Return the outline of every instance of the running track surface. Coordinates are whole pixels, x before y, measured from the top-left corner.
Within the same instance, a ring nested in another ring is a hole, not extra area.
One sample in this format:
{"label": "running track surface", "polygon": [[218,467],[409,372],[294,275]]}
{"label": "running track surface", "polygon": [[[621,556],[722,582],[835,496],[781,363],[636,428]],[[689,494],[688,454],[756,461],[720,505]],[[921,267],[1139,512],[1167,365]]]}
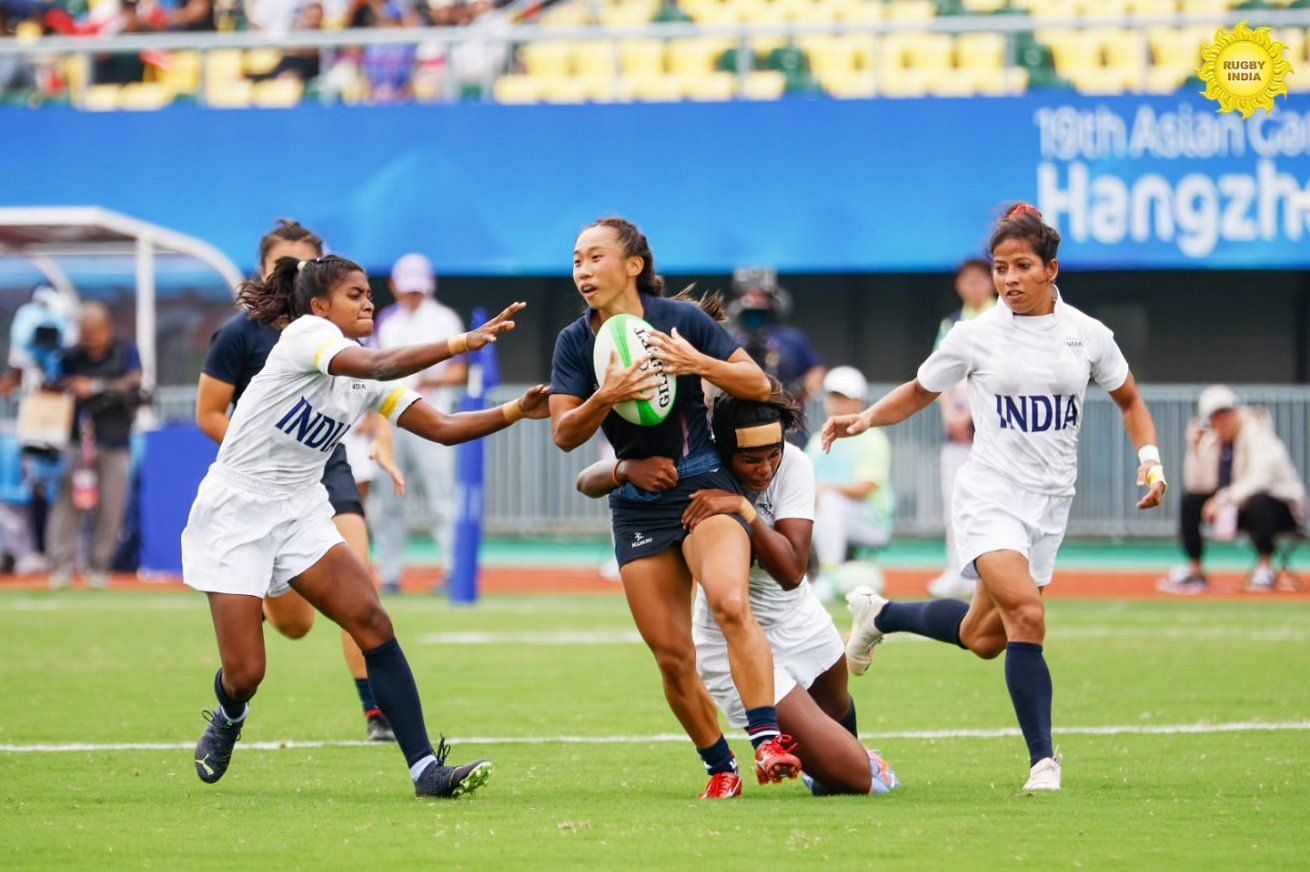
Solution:
{"label": "running track surface", "polygon": [[[518,567],[489,567],[482,571],[481,591],[490,594],[570,594],[621,595],[620,585],[603,579],[594,569],[568,567],[537,569]],[[1048,597],[1064,599],[1180,599],[1157,592],[1156,584],[1161,576],[1159,572],[1070,571],[1057,572],[1053,584],[1045,590]],[[1211,592],[1184,599],[1264,601],[1310,601],[1310,578],[1291,582],[1297,587],[1270,593],[1246,593],[1242,591],[1243,574],[1219,574],[1211,575]],[[894,598],[916,598],[925,596],[927,583],[936,575],[935,571],[886,569],[884,573],[887,596]],[[110,589],[153,591],[186,589],[177,578],[145,582],[131,575],[118,575],[111,578]],[[419,594],[432,592],[441,582],[440,571],[430,568],[415,568],[405,574],[403,592]],[[48,587],[48,576],[0,576],[0,590],[40,590]]]}

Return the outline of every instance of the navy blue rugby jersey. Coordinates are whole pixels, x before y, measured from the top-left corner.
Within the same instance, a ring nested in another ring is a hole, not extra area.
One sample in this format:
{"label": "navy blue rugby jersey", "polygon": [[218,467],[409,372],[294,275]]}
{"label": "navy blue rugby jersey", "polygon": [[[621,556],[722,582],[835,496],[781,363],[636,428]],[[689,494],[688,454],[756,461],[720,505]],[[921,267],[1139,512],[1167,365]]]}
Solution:
{"label": "navy blue rugby jersey", "polygon": [[280,332],[274,328],[256,321],[244,312],[239,312],[214,334],[202,371],[211,377],[234,386],[233,404],[239,399],[255,375],[264,367],[269,354],[279,338]]}
{"label": "navy blue rugby jersey", "polygon": [[[602,430],[620,459],[639,459],[662,456],[678,461],[711,448],[712,442],[700,377],[685,375],[678,378],[674,409],[661,424],[651,427],[632,424],[611,410],[602,424]],[[727,360],[739,347],[730,334],[692,302],[672,300],[643,294],[644,319],[656,329],[670,335],[674,328],[701,352],[720,360]],[[551,392],[587,399],[599,388],[593,362],[595,338],[589,311],[559,333],[553,357]]]}

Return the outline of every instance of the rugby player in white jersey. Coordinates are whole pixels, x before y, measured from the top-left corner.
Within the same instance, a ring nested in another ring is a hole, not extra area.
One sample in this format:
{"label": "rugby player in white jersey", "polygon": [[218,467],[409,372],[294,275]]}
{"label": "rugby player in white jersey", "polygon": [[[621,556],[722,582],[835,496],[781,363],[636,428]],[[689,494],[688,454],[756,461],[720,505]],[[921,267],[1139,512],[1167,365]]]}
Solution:
{"label": "rugby player in white jersey", "polygon": [[478,329],[438,342],[385,350],[363,348],[357,341],[372,332],[374,305],[363,268],[346,259],[332,255],[311,260],[281,259],[266,280],[248,286],[267,302],[256,317],[290,321],[236,408],[216,459],[200,486],[182,537],[183,579],[190,586],[207,594],[222,664],[213,684],[218,703],[195,750],[195,766],[200,779],[211,784],[223,776],[265,670],[262,601],[290,587],[349,634],[362,650],[373,695],[393,729],[419,796],[456,797],[485,783],[491,767],[486,760],[455,767],[445,765],[446,744],[434,751],[430,743],[414,678],[367,571],[333,524],[331,504],[320,480],[327,460],[349,427],[371,409],[421,437],[451,445],[485,436],[523,419],[547,416],[547,390],[539,385],[509,404],[483,411],[444,415],[405,387],[386,384],[468,350],[478,350],[515,327],[512,316],[524,306],[518,302]]}
{"label": "rugby player in white jersey", "polygon": [[862,413],[828,419],[822,433],[825,449],[836,439],[901,422],[930,405],[942,391],[967,378],[975,437],[969,459],[957,477],[951,513],[963,574],[979,581],[972,605],[951,599],[922,603],[891,603],[867,589],[858,589],[848,597],[855,621],[845,649],[852,672],[862,674],[869,668],[873,648],[890,632],[909,632],[957,645],[987,660],[1006,652],[1005,680],[1030,754],[1030,775],[1025,790],[1059,790],[1062,770],[1051,739],[1052,683],[1043,654],[1045,623],[1042,589],[1051,582],[1057,551],[1064,536],[1077,474],[1077,441],[1089,379],[1107,391],[1121,410],[1125,431],[1138,452],[1137,484],[1149,488],[1137,504],[1139,510],[1159,506],[1166,489],[1153,421],[1109,328],[1063,301],[1057,288],[1059,235],[1030,204],[1011,206],[994,228],[989,244],[1000,305],[971,321],[956,325],[918,371],[917,378],[898,387]]}

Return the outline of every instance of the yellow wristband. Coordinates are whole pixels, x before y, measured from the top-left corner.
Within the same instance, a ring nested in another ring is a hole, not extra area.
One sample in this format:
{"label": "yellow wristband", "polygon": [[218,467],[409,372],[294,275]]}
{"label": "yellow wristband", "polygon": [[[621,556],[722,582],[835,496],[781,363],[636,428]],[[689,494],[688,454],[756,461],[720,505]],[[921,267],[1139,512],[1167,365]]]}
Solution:
{"label": "yellow wristband", "polygon": [[1146,476],[1146,481],[1148,486],[1152,486],[1157,483],[1165,483],[1164,471],[1162,466],[1156,465],[1149,469]]}
{"label": "yellow wristband", "polygon": [[513,424],[524,417],[521,400],[516,399],[501,406],[501,410],[506,420],[509,424]]}
{"label": "yellow wristband", "polygon": [[451,355],[464,353],[468,348],[468,333],[460,333],[448,339],[448,347]]}
{"label": "yellow wristband", "polygon": [[743,507],[739,514],[743,517],[748,524],[753,523],[757,517],[757,512],[755,508],[746,497],[742,497]]}

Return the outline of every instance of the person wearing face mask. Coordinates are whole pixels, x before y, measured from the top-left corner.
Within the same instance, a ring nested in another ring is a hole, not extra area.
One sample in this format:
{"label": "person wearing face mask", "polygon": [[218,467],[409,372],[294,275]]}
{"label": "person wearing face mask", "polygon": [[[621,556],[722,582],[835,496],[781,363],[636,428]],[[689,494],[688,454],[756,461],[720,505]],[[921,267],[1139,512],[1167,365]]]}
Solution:
{"label": "person wearing face mask", "polygon": [[[733,278],[733,301],[729,308],[733,338],[767,374],[782,383],[783,387],[804,406],[821,389],[825,372],[823,363],[802,331],[785,323],[792,309],[792,298],[788,291],[779,284],[775,270],[755,267],[737,269]],[[803,426],[790,434],[788,440],[803,448],[809,435]]]}
{"label": "person wearing face mask", "polygon": [[1275,433],[1266,410],[1241,405],[1236,394],[1226,385],[1211,385],[1202,392],[1198,402],[1198,419],[1190,422],[1184,466],[1184,492],[1180,509],[1180,536],[1189,561],[1187,567],[1174,572],[1157,586],[1163,592],[1182,596],[1206,592],[1208,584],[1202,564],[1203,548],[1202,522],[1208,522],[1215,539],[1233,539],[1239,530],[1247,532],[1257,553],[1257,564],[1247,581],[1247,589],[1256,593],[1273,590],[1278,576],[1273,564],[1276,535],[1296,530],[1305,519],[1306,490],[1283,442]]}

